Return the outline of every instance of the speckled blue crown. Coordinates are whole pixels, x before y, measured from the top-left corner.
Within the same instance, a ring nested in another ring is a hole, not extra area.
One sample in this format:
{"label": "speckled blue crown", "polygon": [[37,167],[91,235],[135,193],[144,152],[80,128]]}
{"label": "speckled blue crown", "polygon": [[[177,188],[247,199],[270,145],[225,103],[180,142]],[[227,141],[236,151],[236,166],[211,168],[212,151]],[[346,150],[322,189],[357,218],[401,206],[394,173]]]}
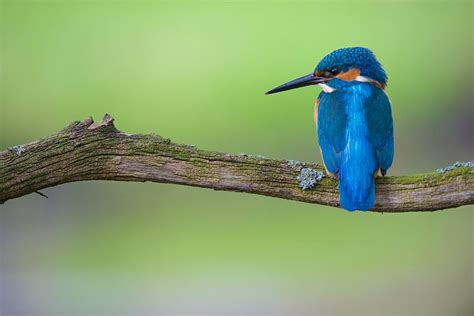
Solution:
{"label": "speckled blue crown", "polygon": [[342,71],[346,71],[352,68],[356,68],[360,69],[361,73],[360,75],[376,80],[382,84],[385,85],[387,81],[387,75],[371,50],[363,47],[353,47],[349,48],[344,48],[338,49],[325,56],[316,67],[315,71],[323,71],[330,70],[334,68],[337,68]]}

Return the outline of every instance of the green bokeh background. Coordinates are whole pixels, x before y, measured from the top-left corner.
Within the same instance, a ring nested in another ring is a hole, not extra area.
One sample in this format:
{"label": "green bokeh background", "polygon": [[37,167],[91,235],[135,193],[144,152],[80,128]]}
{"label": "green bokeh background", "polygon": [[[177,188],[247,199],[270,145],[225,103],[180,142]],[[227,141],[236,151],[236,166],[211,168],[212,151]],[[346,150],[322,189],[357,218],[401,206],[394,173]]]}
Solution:
{"label": "green bokeh background", "polygon": [[[243,152],[277,158],[321,162],[313,120],[313,105],[319,89],[308,88],[271,96],[262,94],[270,88],[311,71],[319,59],[335,48],[358,45],[373,49],[389,75],[388,93],[392,101],[396,140],[396,155],[391,175],[422,172],[473,158],[473,1],[420,1],[248,2],[30,1],[1,1],[1,67],[0,150],[37,139],[64,128],[69,122],[92,116],[99,120],[106,111],[114,116],[118,128],[129,133],[157,133],[179,143],[194,144],[200,148],[235,153]],[[49,200],[34,194],[0,205],[0,315],[181,315],[185,314],[216,315],[470,315],[473,311],[473,207],[466,207],[434,213],[392,214],[348,213],[338,209],[264,197],[161,184],[91,182],[70,184],[44,190]]]}

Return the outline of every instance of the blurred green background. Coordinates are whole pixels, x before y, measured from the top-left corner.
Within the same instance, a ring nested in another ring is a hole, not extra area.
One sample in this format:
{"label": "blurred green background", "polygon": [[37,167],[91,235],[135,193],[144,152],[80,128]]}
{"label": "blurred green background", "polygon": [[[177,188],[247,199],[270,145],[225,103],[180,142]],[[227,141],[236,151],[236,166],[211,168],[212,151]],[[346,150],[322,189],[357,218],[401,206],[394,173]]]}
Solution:
{"label": "blurred green background", "polygon": [[[389,75],[388,93],[392,101],[396,140],[396,155],[391,175],[423,172],[473,158],[473,1],[468,1],[232,2],[49,1],[18,1],[1,1],[1,68],[0,149],[34,140],[60,130],[69,123],[92,115],[97,121],[106,112],[115,116],[117,128],[130,133],[157,133],[179,143],[194,144],[200,148],[235,153],[245,152],[274,158],[321,162],[313,119],[313,104],[320,89],[308,88],[272,96],[262,94],[277,85],[312,71],[319,59],[337,47],[366,46],[375,52]],[[90,182],[69,184],[43,190],[49,200],[34,194],[0,205],[0,315],[8,315],[310,315],[470,315],[473,311],[473,206],[433,213],[387,214],[348,213],[338,209],[264,197],[161,184]]]}

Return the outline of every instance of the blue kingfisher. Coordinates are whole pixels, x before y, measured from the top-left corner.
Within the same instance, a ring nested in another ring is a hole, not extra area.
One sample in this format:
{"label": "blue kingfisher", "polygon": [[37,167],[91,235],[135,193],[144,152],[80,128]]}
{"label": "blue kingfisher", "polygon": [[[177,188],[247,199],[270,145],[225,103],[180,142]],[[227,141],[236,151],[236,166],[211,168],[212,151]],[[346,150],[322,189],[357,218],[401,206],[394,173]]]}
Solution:
{"label": "blue kingfisher", "polygon": [[387,75],[373,53],[369,49],[361,47],[351,47],[338,49],[324,57],[315,68],[314,72],[279,86],[266,93],[270,94],[311,85],[319,85],[323,90],[317,99],[315,106],[314,115],[322,157],[327,173],[337,178],[339,182],[340,206],[349,211],[359,210],[366,211],[374,206],[375,198],[375,178],[379,171],[384,176],[392,164],[394,152],[393,125],[390,100],[384,90],[387,83]]}

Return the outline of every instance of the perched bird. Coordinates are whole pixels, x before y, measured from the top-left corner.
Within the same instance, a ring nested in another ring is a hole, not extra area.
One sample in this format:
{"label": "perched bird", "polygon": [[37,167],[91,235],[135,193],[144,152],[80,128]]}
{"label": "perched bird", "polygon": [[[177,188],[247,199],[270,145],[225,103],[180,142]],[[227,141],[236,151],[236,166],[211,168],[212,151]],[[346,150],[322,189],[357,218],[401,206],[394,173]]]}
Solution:
{"label": "perched bird", "polygon": [[369,49],[361,47],[337,49],[322,59],[311,74],[296,79],[270,90],[266,94],[270,94],[310,85],[320,85],[323,90],[316,101],[314,115],[322,157],[327,172],[335,176],[339,181],[340,206],[348,211],[361,210],[365,211],[373,207],[375,200],[375,177],[379,171],[384,176],[392,163],[394,154],[393,125],[390,102],[384,90],[387,83],[387,76],[383,68],[374,55]]}

